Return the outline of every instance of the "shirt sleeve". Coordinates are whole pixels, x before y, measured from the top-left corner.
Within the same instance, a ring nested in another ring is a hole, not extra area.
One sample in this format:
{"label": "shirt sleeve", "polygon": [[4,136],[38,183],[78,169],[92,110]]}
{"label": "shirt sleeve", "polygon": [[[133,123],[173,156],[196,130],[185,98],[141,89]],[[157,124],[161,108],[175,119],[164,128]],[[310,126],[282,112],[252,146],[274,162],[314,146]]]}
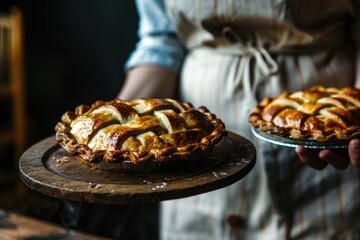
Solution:
{"label": "shirt sleeve", "polygon": [[166,68],[175,73],[178,72],[185,54],[185,50],[183,46],[178,40],[174,26],[167,15],[165,10],[163,1],[159,0],[136,0],[136,5],[139,16],[139,25],[138,34],[139,40],[134,50],[130,55],[125,65],[125,71],[133,67],[143,65],[157,65]]}

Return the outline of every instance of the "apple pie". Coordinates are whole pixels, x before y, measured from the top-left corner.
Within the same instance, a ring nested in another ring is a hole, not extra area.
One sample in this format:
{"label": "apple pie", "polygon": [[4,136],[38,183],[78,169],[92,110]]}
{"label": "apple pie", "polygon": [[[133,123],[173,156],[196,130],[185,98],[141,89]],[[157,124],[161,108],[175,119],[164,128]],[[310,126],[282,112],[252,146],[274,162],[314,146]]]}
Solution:
{"label": "apple pie", "polygon": [[213,149],[227,134],[224,123],[205,107],[196,108],[190,103],[169,99],[137,99],[130,101],[116,99],[109,101],[98,101],[90,106],[84,105],[78,106],[74,112],[69,111],[64,114],[55,128],[57,142],[71,154],[77,156],[84,162],[94,166],[102,162],[113,163],[130,162],[133,166],[153,162],[163,162],[176,159],[181,160],[193,159]]}
{"label": "apple pie", "polygon": [[360,90],[352,87],[342,88],[343,89],[333,88],[327,88],[320,86],[315,86],[307,90],[295,92],[285,92],[278,96],[273,98],[269,97],[260,102],[252,111],[249,116],[249,122],[256,128],[262,131],[272,134],[290,137],[296,139],[313,139],[318,141],[337,140],[348,140],[360,136]]}

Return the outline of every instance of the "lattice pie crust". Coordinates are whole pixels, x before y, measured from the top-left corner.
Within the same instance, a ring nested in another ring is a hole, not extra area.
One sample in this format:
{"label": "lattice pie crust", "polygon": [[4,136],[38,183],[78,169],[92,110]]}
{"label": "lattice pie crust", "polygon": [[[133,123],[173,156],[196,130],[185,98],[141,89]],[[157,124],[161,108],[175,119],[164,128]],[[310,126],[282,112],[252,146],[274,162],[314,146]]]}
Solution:
{"label": "lattice pie crust", "polygon": [[259,105],[254,108],[249,117],[249,122],[255,127],[263,131],[278,135],[287,136],[297,139],[314,139],[318,141],[324,141],[334,139],[348,140],[360,135],[360,90],[355,88],[345,88],[341,89],[335,88],[327,88],[320,86],[316,86],[306,90],[292,93],[286,92],[274,98],[265,98]]}
{"label": "lattice pie crust", "polygon": [[79,157],[84,161],[93,163],[104,162],[119,162],[128,160],[135,164],[153,161],[164,161],[172,159],[189,159],[201,153],[210,151],[215,145],[221,141],[226,134],[225,126],[221,120],[204,107],[196,109],[189,103],[185,103],[170,99],[137,99],[130,101],[115,99],[110,101],[97,101],[92,106],[81,105],[76,108],[75,112],[66,112],[56,126],[56,141],[71,154]]}

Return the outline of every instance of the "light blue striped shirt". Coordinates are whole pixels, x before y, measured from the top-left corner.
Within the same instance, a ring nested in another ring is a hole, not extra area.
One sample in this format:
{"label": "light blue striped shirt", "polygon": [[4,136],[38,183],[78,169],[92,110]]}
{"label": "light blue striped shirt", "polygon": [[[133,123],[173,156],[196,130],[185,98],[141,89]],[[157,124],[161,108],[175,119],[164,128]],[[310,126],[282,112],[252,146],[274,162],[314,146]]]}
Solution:
{"label": "light blue striped shirt", "polygon": [[183,46],[177,38],[175,27],[169,19],[164,8],[164,4],[163,1],[155,0],[136,0],[136,5],[140,18],[138,32],[139,40],[134,51],[131,54],[125,65],[126,70],[132,67],[143,65],[156,65],[164,67],[175,73],[179,71],[183,59],[185,54],[185,50]]}

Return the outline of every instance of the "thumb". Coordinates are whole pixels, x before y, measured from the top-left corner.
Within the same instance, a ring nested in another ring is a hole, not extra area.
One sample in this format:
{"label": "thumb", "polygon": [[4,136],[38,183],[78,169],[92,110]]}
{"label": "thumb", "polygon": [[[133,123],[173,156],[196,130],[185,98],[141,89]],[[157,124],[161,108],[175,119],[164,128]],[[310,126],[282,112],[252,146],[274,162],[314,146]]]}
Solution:
{"label": "thumb", "polygon": [[349,155],[352,166],[358,171],[360,171],[360,139],[352,139],[349,145]]}

